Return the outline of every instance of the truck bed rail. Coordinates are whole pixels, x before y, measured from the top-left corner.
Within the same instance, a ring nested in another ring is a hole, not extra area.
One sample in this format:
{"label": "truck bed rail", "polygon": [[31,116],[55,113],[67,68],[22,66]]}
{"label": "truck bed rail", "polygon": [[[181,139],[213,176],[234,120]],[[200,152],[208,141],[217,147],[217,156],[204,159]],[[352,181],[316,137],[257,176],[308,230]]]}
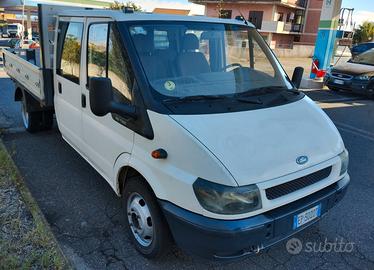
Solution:
{"label": "truck bed rail", "polygon": [[45,98],[43,87],[43,82],[42,69],[28,61],[18,54],[22,52],[9,49],[3,49],[4,68],[7,73],[12,79],[20,84],[31,94],[41,102],[43,102]]}

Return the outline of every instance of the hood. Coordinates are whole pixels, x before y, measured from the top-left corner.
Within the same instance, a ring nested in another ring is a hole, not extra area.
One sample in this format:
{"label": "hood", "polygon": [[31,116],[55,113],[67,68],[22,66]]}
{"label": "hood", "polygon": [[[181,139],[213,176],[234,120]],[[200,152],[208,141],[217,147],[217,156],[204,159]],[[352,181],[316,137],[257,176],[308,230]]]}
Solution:
{"label": "hood", "polygon": [[362,75],[370,73],[374,73],[374,66],[368,65],[359,64],[355,63],[345,62],[347,63],[340,64],[336,66],[334,66],[331,70],[331,72],[335,72],[342,73],[355,76],[358,75]]}
{"label": "hood", "polygon": [[[171,117],[187,130],[211,151],[223,164],[229,171],[240,186],[266,181],[298,171],[322,162],[334,157],[344,150],[344,146],[340,134],[332,122],[322,110],[307,96],[298,101],[290,104],[264,109],[231,113],[196,115],[171,115]],[[298,165],[295,160],[301,156],[307,156],[309,160],[305,165]]]}

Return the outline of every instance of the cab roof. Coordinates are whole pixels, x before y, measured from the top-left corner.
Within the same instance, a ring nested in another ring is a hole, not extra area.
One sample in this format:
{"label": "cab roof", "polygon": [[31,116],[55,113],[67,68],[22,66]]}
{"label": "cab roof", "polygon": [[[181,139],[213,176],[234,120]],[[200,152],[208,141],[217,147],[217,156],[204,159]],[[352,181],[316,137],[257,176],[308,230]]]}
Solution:
{"label": "cab roof", "polygon": [[[62,17],[89,17],[104,18],[108,18],[112,19],[116,21],[178,21],[201,22],[220,23],[241,25],[245,25],[244,21],[233,19],[223,19],[204,16],[185,16],[179,15],[159,14],[138,12],[130,13],[126,13],[122,11],[114,10],[90,9],[79,9],[75,10],[71,9],[59,13],[58,15]],[[254,28],[254,25],[248,22],[248,26]]]}

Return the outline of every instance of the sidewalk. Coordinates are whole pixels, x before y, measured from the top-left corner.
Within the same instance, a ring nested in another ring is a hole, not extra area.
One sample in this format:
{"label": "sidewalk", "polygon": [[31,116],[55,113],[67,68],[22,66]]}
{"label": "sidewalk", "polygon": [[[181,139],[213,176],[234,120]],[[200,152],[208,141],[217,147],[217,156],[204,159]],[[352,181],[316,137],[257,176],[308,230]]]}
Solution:
{"label": "sidewalk", "polygon": [[0,222],[1,226],[0,231],[0,269],[68,269],[69,267],[52,233],[39,208],[25,185],[8,153],[0,140]]}

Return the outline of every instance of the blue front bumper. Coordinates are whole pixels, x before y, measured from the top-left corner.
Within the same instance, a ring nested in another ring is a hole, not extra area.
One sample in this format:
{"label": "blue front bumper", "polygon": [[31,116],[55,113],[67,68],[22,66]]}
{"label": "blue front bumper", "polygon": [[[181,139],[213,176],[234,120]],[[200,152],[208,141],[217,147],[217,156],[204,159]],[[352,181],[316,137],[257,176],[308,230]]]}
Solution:
{"label": "blue front bumper", "polygon": [[321,217],[325,215],[328,211],[342,199],[346,191],[349,184],[349,175],[347,179],[343,179],[338,182],[299,200],[259,215],[244,219],[236,220],[220,220],[202,216],[183,209],[169,202],[159,200],[160,204],[170,228],[172,234],[178,246],[184,250],[202,257],[220,260],[232,260],[256,253],[273,245],[283,240],[304,229],[319,220],[320,218],[314,220],[304,225],[296,230],[293,229],[293,220],[295,215],[315,206],[321,203]]}
{"label": "blue front bumper", "polygon": [[335,83],[335,79],[340,79],[338,78],[334,78],[327,75],[326,75],[324,79],[324,81],[325,85],[331,88],[334,88],[359,94],[369,95],[374,93],[374,80],[370,80],[366,81],[354,79],[348,80],[343,80],[344,85]]}

